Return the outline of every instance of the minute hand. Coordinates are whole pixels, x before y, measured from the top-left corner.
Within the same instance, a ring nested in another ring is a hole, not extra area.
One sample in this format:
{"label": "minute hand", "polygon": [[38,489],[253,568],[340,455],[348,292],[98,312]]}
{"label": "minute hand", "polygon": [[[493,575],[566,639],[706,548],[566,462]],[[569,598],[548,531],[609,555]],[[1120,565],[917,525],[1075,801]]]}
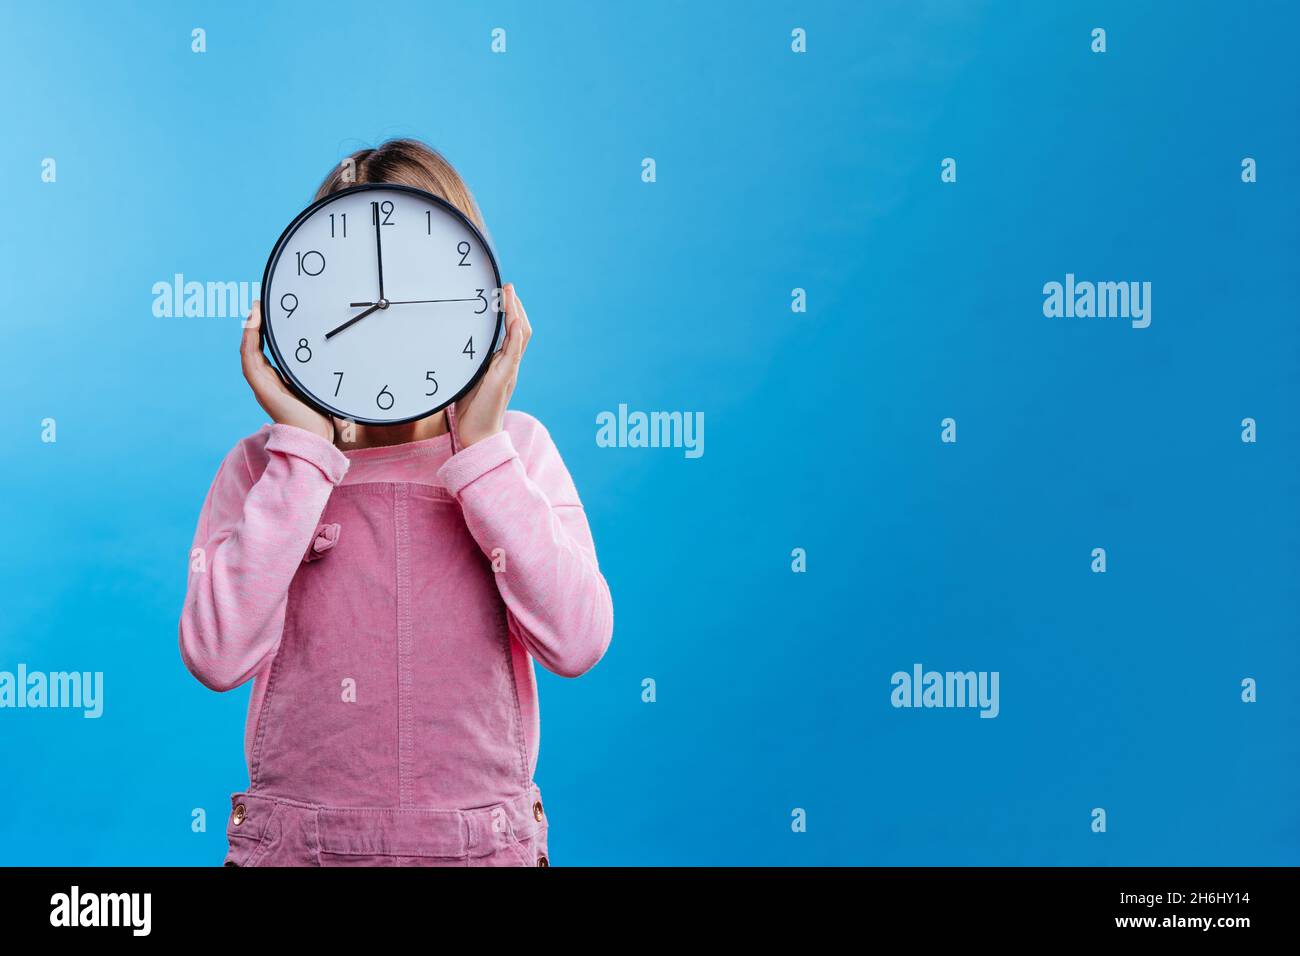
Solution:
{"label": "minute hand", "polygon": [[385,300],[383,269],[380,211],[380,205],[377,201],[371,203],[374,215],[374,222],[376,233],[376,246],[379,292],[378,297],[380,301]]}
{"label": "minute hand", "polygon": [[[388,300],[387,305],[406,304],[419,304],[434,303],[457,302],[468,302],[479,301],[479,297],[471,297],[467,298],[451,298],[416,300]],[[349,305],[353,307],[372,306],[376,303],[368,302],[354,302]]]}

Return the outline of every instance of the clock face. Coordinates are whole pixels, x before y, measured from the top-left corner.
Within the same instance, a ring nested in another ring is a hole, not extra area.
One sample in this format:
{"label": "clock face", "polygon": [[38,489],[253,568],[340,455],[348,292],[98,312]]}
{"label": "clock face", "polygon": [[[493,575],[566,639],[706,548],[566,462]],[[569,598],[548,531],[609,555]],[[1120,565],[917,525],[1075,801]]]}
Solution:
{"label": "clock face", "polygon": [[264,336],[276,365],[305,400],[323,413],[365,424],[395,424],[427,416],[450,404],[476,382],[497,345],[502,325],[500,279],[496,261],[480,233],[460,212],[430,193],[400,185],[361,185],[328,196],[309,207],[286,229],[269,259],[262,287]]}

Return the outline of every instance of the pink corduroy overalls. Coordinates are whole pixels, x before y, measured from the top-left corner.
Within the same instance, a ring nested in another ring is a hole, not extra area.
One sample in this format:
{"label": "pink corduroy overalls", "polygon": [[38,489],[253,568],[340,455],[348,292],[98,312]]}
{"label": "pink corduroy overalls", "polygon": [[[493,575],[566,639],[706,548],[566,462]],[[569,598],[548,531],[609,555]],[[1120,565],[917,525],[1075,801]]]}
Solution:
{"label": "pink corduroy overalls", "polygon": [[[588,575],[567,566],[586,552],[583,533],[567,536],[568,515],[545,519],[533,500],[547,491],[530,479],[514,443],[539,444],[521,415],[508,431],[457,454],[454,421],[447,438],[457,489],[434,482],[369,480],[347,485],[332,479],[323,510],[291,573],[278,642],[258,676],[247,746],[250,788],[232,795],[226,865],[548,865],[546,816],[533,777],[520,691],[521,658],[532,681],[531,659],[524,650],[544,629],[543,623],[521,624],[563,597],[550,591],[558,584],[584,584]],[[182,618],[182,652],[201,677],[204,659],[221,653],[198,631],[220,629],[220,608],[204,613],[202,599]],[[503,527],[499,536],[531,570],[510,589],[493,560],[494,522],[507,522],[513,507],[518,526]],[[226,592],[208,602],[233,601],[226,577],[238,577],[242,588],[258,587],[251,559],[233,548],[253,546],[239,539],[227,554],[240,568],[214,567]],[[268,444],[268,455],[312,456],[302,435],[284,437],[282,425]],[[250,507],[218,546],[250,532]],[[471,507],[489,516],[472,522],[463,510]],[[523,594],[512,609],[502,597]],[[477,482],[474,502],[463,489]],[[524,706],[535,714],[535,697]]]}

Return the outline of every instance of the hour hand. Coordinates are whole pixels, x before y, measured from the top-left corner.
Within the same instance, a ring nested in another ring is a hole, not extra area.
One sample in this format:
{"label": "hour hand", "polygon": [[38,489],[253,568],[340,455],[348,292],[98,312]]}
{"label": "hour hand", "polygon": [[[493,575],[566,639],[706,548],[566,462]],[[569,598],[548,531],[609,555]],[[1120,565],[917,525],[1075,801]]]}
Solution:
{"label": "hour hand", "polygon": [[327,340],[364,318],[376,311],[387,307],[387,302],[382,299],[378,302],[374,303],[352,303],[354,307],[360,305],[369,305],[369,308],[330,331],[326,333],[325,338]]}

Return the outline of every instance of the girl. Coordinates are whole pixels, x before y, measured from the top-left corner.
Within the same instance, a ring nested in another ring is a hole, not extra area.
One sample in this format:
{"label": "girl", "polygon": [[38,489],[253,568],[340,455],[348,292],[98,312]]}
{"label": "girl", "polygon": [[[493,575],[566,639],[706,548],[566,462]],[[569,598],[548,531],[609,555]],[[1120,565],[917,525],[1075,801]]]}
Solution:
{"label": "girl", "polygon": [[[612,603],[576,489],[547,431],[535,418],[506,408],[532,328],[512,285],[505,285],[506,339],[478,384],[455,407],[406,425],[364,427],[323,416],[299,401],[259,350],[260,305],[255,304],[242,337],[243,374],[272,423],[239,442],[223,461],[201,510],[180,630],[180,651],[186,666],[206,687],[223,692],[254,680],[244,738],[251,785],[232,797],[226,865],[547,865],[547,819],[534,778],[540,725],[533,660],[563,676],[581,676],[602,657],[612,634]],[[434,150],[410,140],[357,152],[324,180],[317,199],[357,182],[416,186],[449,201],[486,233],[476,204],[459,175]]]}

